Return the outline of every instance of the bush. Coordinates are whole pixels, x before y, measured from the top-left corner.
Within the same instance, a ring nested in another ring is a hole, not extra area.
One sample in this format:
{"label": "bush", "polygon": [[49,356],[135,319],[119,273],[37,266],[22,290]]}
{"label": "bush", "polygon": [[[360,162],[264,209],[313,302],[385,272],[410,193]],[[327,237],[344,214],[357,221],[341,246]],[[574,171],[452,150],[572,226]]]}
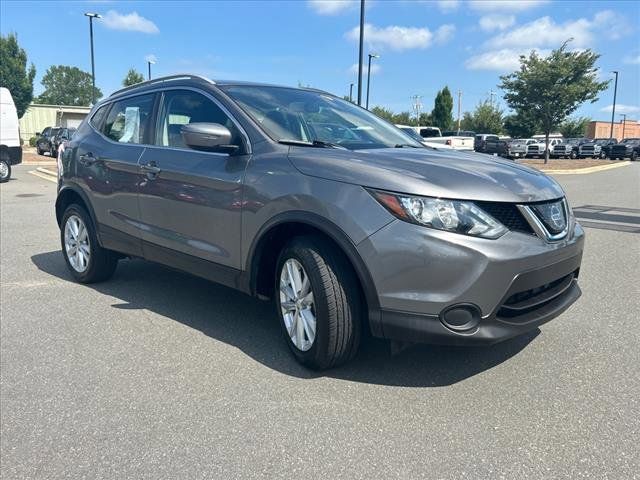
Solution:
{"label": "bush", "polygon": [[38,137],[34,136],[29,138],[29,145],[30,147],[34,147],[36,146],[36,142]]}

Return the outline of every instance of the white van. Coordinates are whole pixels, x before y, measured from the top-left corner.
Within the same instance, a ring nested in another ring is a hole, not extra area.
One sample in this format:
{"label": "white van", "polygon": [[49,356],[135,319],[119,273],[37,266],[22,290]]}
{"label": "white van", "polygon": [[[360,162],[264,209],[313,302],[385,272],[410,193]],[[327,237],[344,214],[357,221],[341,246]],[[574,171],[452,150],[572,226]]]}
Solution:
{"label": "white van", "polygon": [[11,166],[22,162],[22,151],[20,139],[17,113],[13,99],[8,89],[0,86],[0,184],[8,181],[11,175]]}

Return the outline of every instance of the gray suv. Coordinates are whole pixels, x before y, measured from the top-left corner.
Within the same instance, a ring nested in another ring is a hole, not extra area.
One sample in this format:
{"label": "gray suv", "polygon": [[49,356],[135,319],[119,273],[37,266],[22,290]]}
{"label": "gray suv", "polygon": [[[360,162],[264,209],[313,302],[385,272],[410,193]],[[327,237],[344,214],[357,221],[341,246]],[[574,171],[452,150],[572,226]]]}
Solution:
{"label": "gray suv", "polygon": [[285,340],[299,362],[317,370],[344,363],[355,355],[366,328],[375,336],[398,341],[474,345],[489,345],[535,328],[564,312],[582,294],[577,283],[584,242],[583,230],[574,218],[560,186],[544,174],[509,161],[473,154],[426,148],[400,130],[363,109],[323,91],[238,82],[215,82],[188,74],[158,79],[120,90],[95,106],[60,158],[56,209],[64,258],[74,279],[87,284],[111,278],[121,257],[141,257],[195,274],[275,303]]}

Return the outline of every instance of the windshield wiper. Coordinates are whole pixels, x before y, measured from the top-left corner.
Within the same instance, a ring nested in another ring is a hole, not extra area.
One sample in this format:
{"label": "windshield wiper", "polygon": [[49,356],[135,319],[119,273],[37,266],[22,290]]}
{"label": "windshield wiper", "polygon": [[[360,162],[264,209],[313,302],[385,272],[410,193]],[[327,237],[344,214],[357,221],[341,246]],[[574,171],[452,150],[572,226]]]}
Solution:
{"label": "windshield wiper", "polygon": [[321,148],[333,148],[347,150],[347,148],[343,146],[336,144],[319,140],[307,141],[291,139],[280,139],[277,143],[288,145],[303,146]]}
{"label": "windshield wiper", "polygon": [[393,147],[396,148],[422,148],[415,145],[409,144],[397,144]]}

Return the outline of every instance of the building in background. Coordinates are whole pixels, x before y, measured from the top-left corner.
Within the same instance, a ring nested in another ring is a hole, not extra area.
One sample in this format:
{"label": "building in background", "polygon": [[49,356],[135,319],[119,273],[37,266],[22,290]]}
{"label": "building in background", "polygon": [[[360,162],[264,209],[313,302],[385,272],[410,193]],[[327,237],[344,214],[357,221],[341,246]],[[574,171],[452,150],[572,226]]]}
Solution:
{"label": "building in background", "polygon": [[92,107],[36,104],[30,104],[27,110],[19,122],[21,138],[26,142],[37,133],[41,132],[47,127],[53,127],[58,126],[70,128],[77,128],[90,111]]}
{"label": "building in background", "polygon": [[[640,138],[640,123],[635,120],[627,119],[626,122],[614,122],[613,137],[619,141],[625,138]],[[611,122],[605,121],[593,121],[588,124],[586,135],[587,138],[609,138],[611,131]]]}

